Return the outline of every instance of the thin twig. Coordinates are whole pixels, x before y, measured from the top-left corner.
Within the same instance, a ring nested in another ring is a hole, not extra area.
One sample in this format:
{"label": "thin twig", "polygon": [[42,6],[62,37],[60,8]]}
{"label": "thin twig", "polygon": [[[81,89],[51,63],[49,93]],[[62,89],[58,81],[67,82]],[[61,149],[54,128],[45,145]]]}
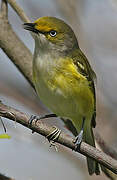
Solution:
{"label": "thin twig", "polygon": [[1,10],[2,16],[7,18],[8,16],[8,8],[7,1],[6,0],[2,0],[1,5]]}
{"label": "thin twig", "polygon": [[[47,125],[41,121],[35,124],[35,122],[32,123],[31,128],[29,125],[29,119],[30,117],[24,113],[11,107],[5,105],[1,103],[0,104],[0,116],[5,117],[11,120],[16,121],[21,124],[32,130],[37,133],[42,135],[46,137],[49,134],[53,131],[53,127],[51,127]],[[90,145],[83,142],[82,141],[80,148],[80,153],[86,156],[90,157],[94,159],[104,166],[109,169],[116,174],[117,174],[117,161],[113,159],[112,158],[101,151],[91,146]],[[73,142],[73,138],[69,136],[64,133],[61,133],[59,137],[56,141],[57,142],[73,150],[75,150],[75,146]],[[78,149],[77,152],[79,152]]]}
{"label": "thin twig", "polygon": [[[3,9],[1,12],[0,10],[0,47],[5,53],[9,58],[17,67],[29,82],[30,83],[32,87],[34,87],[32,81],[32,55],[30,51],[25,45],[19,38],[13,30],[11,26],[8,22],[8,19],[3,16]],[[4,10],[5,11],[5,8]]]}
{"label": "thin twig", "polygon": [[11,6],[14,10],[19,16],[23,22],[30,22],[29,18],[27,17],[23,9],[17,4],[16,0],[6,0]]}

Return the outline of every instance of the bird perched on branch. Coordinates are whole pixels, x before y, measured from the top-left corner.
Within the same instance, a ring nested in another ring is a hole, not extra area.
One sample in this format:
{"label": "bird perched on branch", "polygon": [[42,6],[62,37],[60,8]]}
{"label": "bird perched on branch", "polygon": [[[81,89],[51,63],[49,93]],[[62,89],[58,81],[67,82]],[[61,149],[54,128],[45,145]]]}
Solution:
{"label": "bird perched on branch", "polygon": [[[43,17],[38,19],[33,23],[25,23],[24,26],[25,29],[33,32],[33,36],[35,40],[35,48],[33,60],[33,77],[34,83],[37,93],[42,101],[54,114],[46,115],[42,117],[44,118],[56,116],[69,119],[72,123],[76,130],[77,134],[75,141],[76,147],[80,147],[79,146],[82,140],[91,145],[95,147],[95,143],[92,128],[96,127],[96,100],[94,82],[96,76],[89,63],[86,57],[80,49],[78,42],[74,33],[70,26],[63,21],[57,18],[53,17]],[[98,163],[94,160],[88,157],[87,158],[88,170],[90,175],[94,174],[100,174],[99,167]],[[50,138],[54,137],[54,134],[58,135],[56,130]]]}

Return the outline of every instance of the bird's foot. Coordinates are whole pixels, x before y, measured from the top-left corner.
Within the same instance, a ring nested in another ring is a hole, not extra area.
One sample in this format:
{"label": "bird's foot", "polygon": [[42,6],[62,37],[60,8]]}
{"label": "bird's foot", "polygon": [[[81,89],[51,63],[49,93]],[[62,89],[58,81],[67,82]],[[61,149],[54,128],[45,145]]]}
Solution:
{"label": "bird's foot", "polygon": [[76,136],[74,140],[73,139],[73,143],[75,144],[75,150],[76,150],[80,151],[80,147],[83,137],[83,128],[78,135],[79,136]]}
{"label": "bird's foot", "polygon": [[53,146],[54,146],[56,151],[58,151],[57,144],[56,146],[55,142],[59,137],[61,133],[61,129],[60,131],[57,127],[53,127],[56,129],[54,130],[48,135],[46,137],[50,143],[50,147]]}
{"label": "bird's foot", "polygon": [[34,120],[36,125],[36,122],[42,119],[50,118],[53,117],[57,117],[57,115],[55,114],[46,114],[41,116],[31,115],[31,116],[29,120],[29,125],[31,125]]}
{"label": "bird's foot", "polygon": [[[57,115],[55,114],[46,114],[41,116],[31,115],[31,116],[28,122],[29,126],[31,126],[33,122],[34,120],[36,125],[37,121],[48,118],[53,117],[57,117]],[[31,132],[34,133],[34,131]]]}

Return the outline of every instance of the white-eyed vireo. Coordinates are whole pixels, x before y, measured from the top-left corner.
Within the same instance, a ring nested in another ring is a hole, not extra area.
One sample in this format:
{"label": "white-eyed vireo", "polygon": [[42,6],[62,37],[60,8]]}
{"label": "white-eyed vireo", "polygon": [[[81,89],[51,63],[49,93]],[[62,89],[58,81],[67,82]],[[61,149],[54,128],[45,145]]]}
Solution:
{"label": "white-eyed vireo", "polygon": [[[87,143],[95,147],[95,143],[92,129],[96,124],[95,117],[96,119],[96,102],[94,82],[95,74],[90,65],[86,57],[82,52],[79,47],[78,42],[74,33],[70,27],[63,21],[54,17],[43,17],[38,19],[33,23],[25,23],[24,28],[32,32],[35,40],[35,48],[33,60],[33,77],[34,83],[37,93],[44,104],[53,112],[58,116],[62,118],[67,118],[71,121],[74,126],[76,130],[78,135],[76,139],[76,145],[80,144],[82,139]],[[87,158],[88,168],[89,174],[92,175],[93,173],[100,174],[98,163],[91,158]],[[51,115],[54,116],[54,114]]]}

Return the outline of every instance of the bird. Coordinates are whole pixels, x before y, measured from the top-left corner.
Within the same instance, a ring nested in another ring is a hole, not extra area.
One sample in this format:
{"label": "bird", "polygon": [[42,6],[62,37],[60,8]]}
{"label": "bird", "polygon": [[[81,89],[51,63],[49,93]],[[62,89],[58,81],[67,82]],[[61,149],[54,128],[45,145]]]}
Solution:
{"label": "bird", "polygon": [[[33,75],[33,80],[36,91],[38,95],[41,100],[53,114],[43,116],[42,118],[52,117],[56,116],[62,119],[66,119],[70,120],[71,128],[74,127],[77,134],[74,142],[77,146],[83,141],[90,145],[95,147],[95,142],[92,128],[95,128],[96,124],[96,100],[95,83],[96,75],[91,66],[87,58],[81,50],[77,39],[71,27],[66,23],[62,20],[55,17],[47,16],[42,17],[31,23],[24,23],[24,28],[32,33],[35,43],[35,48],[33,58],[33,69],[32,67]],[[89,157],[87,157],[87,163],[89,175],[94,175],[92,174],[100,175],[99,163]]]}

